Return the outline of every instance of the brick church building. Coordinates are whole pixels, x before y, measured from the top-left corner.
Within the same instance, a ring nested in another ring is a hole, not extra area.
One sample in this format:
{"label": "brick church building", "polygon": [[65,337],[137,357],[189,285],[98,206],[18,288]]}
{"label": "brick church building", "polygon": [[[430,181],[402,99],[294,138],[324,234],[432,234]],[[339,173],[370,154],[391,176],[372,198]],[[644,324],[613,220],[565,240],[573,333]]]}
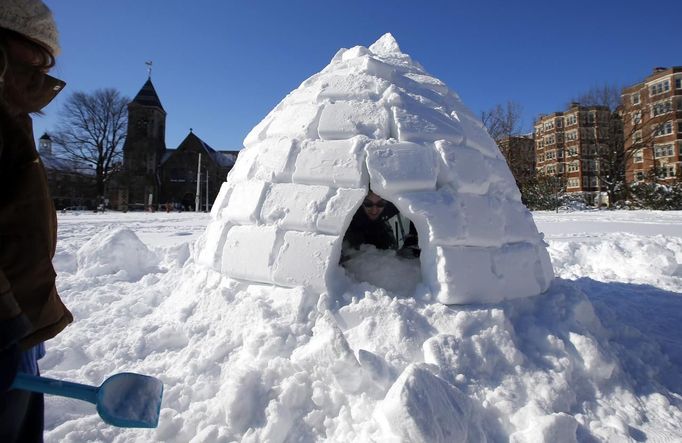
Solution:
{"label": "brick church building", "polygon": [[150,78],[148,79],[135,97],[128,105],[128,125],[126,138],[123,148],[123,162],[110,181],[107,194],[110,208],[120,210],[148,210],[167,209],[194,210],[198,198],[199,210],[205,211],[209,209],[228,173],[236,160],[239,151],[218,151],[211,147],[191,131],[176,149],[167,149],[165,139],[166,112],[163,107]]}

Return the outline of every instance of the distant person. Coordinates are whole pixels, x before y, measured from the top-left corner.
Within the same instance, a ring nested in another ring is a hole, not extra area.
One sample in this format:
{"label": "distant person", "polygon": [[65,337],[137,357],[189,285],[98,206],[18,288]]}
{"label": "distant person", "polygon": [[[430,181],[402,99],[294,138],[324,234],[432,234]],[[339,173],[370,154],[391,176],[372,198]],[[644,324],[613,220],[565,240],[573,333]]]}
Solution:
{"label": "distant person", "polygon": [[43,442],[43,394],[9,389],[18,371],[38,375],[38,361],[45,353],[43,342],[55,336],[72,321],[72,316],[60,299],[55,288],[55,272],[51,262],[56,246],[56,212],[48,190],[45,172],[35,147],[30,113],[40,112],[64,86],[63,82],[47,75],[59,50],[56,25],[49,9],[39,0],[1,0],[0,5],[0,396],[0,442]]}

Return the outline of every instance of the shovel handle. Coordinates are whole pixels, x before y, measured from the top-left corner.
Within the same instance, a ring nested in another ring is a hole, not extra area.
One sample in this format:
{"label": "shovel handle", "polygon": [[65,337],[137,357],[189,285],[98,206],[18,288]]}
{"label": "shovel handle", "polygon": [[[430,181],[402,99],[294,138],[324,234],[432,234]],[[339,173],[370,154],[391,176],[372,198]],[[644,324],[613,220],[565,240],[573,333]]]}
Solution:
{"label": "shovel handle", "polygon": [[97,403],[97,397],[98,387],[71,382],[64,381],[22,373],[18,373],[12,385],[12,389],[17,389],[72,398],[89,402],[95,404]]}

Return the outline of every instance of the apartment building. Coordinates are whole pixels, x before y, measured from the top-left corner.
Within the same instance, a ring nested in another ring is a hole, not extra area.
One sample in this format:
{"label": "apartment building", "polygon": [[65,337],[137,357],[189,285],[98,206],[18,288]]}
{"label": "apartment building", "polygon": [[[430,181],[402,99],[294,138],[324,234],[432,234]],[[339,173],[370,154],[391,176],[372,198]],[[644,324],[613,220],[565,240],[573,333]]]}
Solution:
{"label": "apartment building", "polygon": [[582,106],[578,103],[572,103],[566,111],[538,116],[534,126],[537,175],[558,176],[565,180],[565,188],[567,193],[581,194],[587,203],[591,204],[603,202],[602,191],[606,190],[599,179],[599,148],[608,142],[611,111],[605,106]]}
{"label": "apartment building", "polygon": [[621,96],[625,146],[628,157],[626,164],[626,182],[631,183],[656,177],[661,182],[669,181],[677,177],[681,172],[682,126],[682,65],[669,68],[656,68],[644,81],[624,89]]}

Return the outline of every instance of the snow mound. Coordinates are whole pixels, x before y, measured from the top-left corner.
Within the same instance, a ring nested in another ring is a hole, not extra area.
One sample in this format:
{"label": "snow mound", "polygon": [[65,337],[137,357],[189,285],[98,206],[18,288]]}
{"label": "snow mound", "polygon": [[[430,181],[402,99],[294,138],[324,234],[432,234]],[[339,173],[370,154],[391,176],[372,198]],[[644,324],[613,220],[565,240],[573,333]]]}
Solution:
{"label": "snow mound", "polygon": [[121,280],[130,281],[135,281],[156,269],[159,263],[159,259],[137,236],[131,229],[117,227],[112,225],[95,235],[87,242],[79,248],[76,254],[76,258],[78,265],[78,272],[85,276],[93,277],[116,274]]}
{"label": "snow mound", "polygon": [[246,136],[243,149],[213,205],[211,221],[198,260],[232,278],[287,287],[305,286],[317,291],[339,292],[345,280],[338,264],[343,236],[369,188],[397,206],[400,211],[414,222],[420,238],[422,279],[441,303],[495,302],[540,294],[547,289],[554,275],[545,245],[520,197],[520,193],[500,151],[477,118],[443,82],[430,75],[401,50],[393,37],[388,33],[368,48],[360,46],[340,50],[323,70],[309,78],[287,96]]}
{"label": "snow mound", "polygon": [[[679,367],[672,364],[655,340],[635,334],[632,321],[621,324],[607,306],[617,305],[617,292],[600,307],[605,310],[599,316],[586,296],[572,283],[558,280],[544,295],[488,305],[454,308],[422,299],[402,298],[365,283],[352,286],[345,304],[306,289],[241,284],[191,263],[176,272],[163,274],[153,287],[154,297],[146,297],[132,306],[123,297],[111,306],[119,312],[130,311],[113,338],[105,334],[90,334],[85,352],[90,356],[78,372],[95,384],[114,369],[140,371],[159,377],[166,387],[159,428],[147,436],[131,430],[117,430],[117,441],[360,441],[418,441],[451,442],[506,441],[627,441],[634,435],[673,435],[682,419],[682,398],[673,392],[682,386]],[[50,431],[47,441],[94,440],[109,428],[97,420],[75,427],[66,424]],[[100,328],[109,315],[91,315],[74,326],[76,336],[92,328]],[[70,345],[68,340],[50,352],[65,355]],[[63,363],[54,365],[53,376],[63,376]]]}
{"label": "snow mound", "polygon": [[[97,385],[114,372],[131,371],[160,377],[166,390],[158,430],[116,429],[100,421],[92,404],[47,396],[45,441],[177,442],[406,441],[527,442],[678,441],[682,433],[682,281],[670,278],[671,292],[644,283],[656,281],[671,269],[652,266],[632,274],[632,283],[597,281],[573,268],[577,281],[556,279],[544,294],[491,304],[442,305],[423,287],[409,298],[367,282],[351,283],[339,298],[301,286],[293,288],[241,282],[188,260],[173,261],[172,272],[149,274],[135,282],[112,279],[92,279],[79,272],[59,276],[58,289],[78,320],[51,341],[41,368],[52,378],[82,381]],[[626,260],[633,252],[623,246],[636,246],[654,262],[663,249],[679,252],[679,237],[630,237],[614,233],[582,239],[593,254],[581,269],[592,271],[591,263],[612,260],[634,268],[640,263]],[[86,241],[111,235],[112,227],[99,236],[78,224],[79,241],[67,238],[65,250],[72,251]],[[557,270],[580,264],[570,255],[552,254]],[[397,259],[389,251],[363,251],[386,264]],[[551,241],[550,250],[556,251],[563,241]],[[606,247],[621,236],[620,248]],[[151,219],[147,223],[154,229],[159,223]],[[578,250],[575,237],[569,248]],[[138,222],[127,222],[141,232]]]}

